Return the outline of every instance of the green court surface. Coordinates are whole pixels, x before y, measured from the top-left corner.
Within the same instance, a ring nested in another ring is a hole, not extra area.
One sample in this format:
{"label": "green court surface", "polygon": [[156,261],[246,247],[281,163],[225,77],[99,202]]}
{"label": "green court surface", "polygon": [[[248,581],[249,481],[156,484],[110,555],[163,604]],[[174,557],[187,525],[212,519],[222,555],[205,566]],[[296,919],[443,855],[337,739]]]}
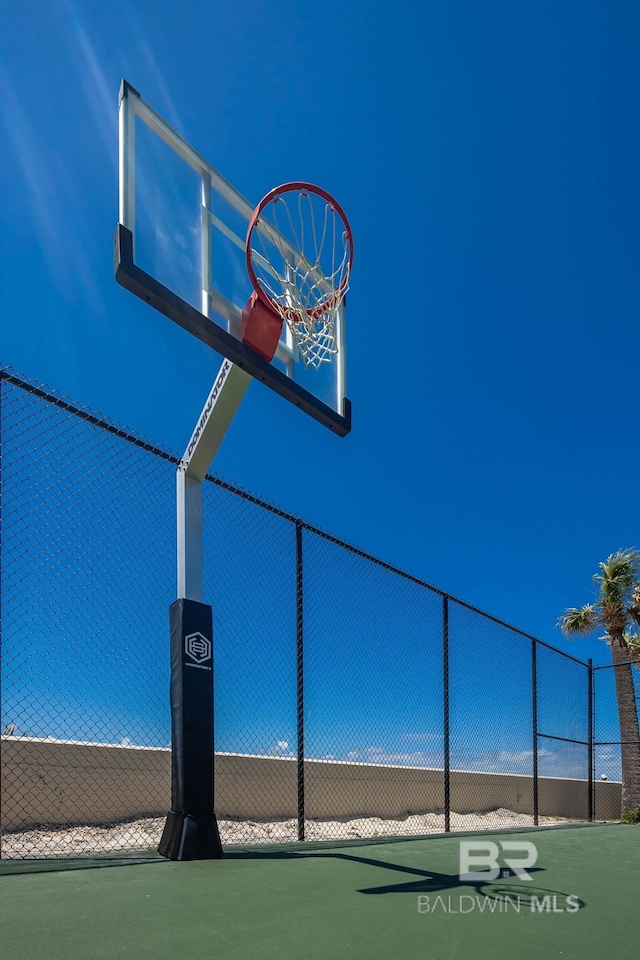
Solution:
{"label": "green court surface", "polygon": [[[9,960],[117,960],[124,958],[167,960],[249,960],[461,960],[628,960],[640,956],[638,896],[640,873],[640,827],[620,824],[542,829],[538,831],[442,836],[399,841],[267,848],[229,848],[223,860],[180,863],[157,860],[0,861],[0,956]],[[534,841],[539,855],[529,881],[508,875],[491,882],[459,881],[459,841]]]}

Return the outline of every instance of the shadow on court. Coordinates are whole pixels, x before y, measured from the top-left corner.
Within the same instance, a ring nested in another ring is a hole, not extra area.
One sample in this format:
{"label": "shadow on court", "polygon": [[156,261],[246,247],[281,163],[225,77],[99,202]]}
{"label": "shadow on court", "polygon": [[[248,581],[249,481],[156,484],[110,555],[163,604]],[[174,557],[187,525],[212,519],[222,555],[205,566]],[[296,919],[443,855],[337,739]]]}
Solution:
{"label": "shadow on court", "polygon": [[[462,890],[469,895],[503,902],[510,897],[526,906],[549,896],[564,900],[571,892],[535,886],[529,881],[522,880],[518,882],[503,875],[491,882],[461,880],[458,875],[417,868],[402,864],[343,852],[295,851],[244,851],[227,854],[228,859],[253,860],[294,860],[307,859],[351,862],[419,878],[411,881],[360,888],[355,892],[368,895],[407,894],[412,896],[454,892]],[[544,873],[544,869],[535,867],[528,869],[530,875]],[[580,910],[587,906],[585,901],[578,900]]]}
{"label": "shadow on court", "polygon": [[[462,891],[469,895],[504,902],[509,896],[528,906],[536,898],[553,897],[565,899],[569,892],[533,885],[530,881],[518,880],[503,873],[494,882],[461,880],[457,874],[417,868],[406,864],[356,854],[343,850],[301,849],[291,850],[256,849],[228,850],[222,860],[209,861],[213,870],[224,873],[224,863],[235,862],[297,862],[306,860],[348,862],[367,867],[374,867],[391,874],[412,877],[401,882],[387,883],[356,889],[356,893],[377,896],[391,894],[403,894],[412,896],[446,894]],[[0,860],[0,876],[15,875],[19,876],[120,867],[141,867],[162,864],[167,870],[171,870],[172,863],[151,850],[142,855],[89,857],[80,859],[54,859],[25,861],[11,860]],[[528,870],[530,875],[544,873],[544,868],[534,867]],[[581,899],[578,908],[583,909],[587,903]]]}

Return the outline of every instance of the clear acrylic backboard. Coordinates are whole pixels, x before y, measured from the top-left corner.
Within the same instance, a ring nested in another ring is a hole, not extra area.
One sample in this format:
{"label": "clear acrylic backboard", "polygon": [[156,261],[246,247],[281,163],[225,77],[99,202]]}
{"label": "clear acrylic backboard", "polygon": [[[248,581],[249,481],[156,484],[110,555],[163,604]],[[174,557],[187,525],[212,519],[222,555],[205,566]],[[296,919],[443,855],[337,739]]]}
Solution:
{"label": "clear acrylic backboard", "polygon": [[286,323],[271,363],[242,343],[241,313],[253,289],[247,272],[245,248],[247,228],[255,207],[149,106],[125,80],[120,89],[119,121],[120,131],[120,193],[119,220],[115,240],[115,269],[118,282],[240,367],[343,437],[351,430],[351,406],[346,394],[345,299],[339,306],[335,321],[337,351],[330,362],[313,368],[304,364]]}

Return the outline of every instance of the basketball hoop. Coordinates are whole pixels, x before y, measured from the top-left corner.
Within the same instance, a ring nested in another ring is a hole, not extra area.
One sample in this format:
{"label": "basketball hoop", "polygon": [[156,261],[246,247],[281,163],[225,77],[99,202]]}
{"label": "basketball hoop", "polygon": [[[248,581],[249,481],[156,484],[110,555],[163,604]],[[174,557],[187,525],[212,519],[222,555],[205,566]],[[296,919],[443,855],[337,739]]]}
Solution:
{"label": "basketball hoop", "polygon": [[242,317],[243,341],[268,360],[272,360],[285,322],[305,366],[318,368],[323,362],[330,362],[337,349],[335,326],[338,310],[347,291],[353,255],[353,244],[350,226],[340,205],[324,190],[306,182],[292,182],[280,186],[269,192],[257,206],[248,224],[246,247],[247,270],[255,291],[244,308]]}

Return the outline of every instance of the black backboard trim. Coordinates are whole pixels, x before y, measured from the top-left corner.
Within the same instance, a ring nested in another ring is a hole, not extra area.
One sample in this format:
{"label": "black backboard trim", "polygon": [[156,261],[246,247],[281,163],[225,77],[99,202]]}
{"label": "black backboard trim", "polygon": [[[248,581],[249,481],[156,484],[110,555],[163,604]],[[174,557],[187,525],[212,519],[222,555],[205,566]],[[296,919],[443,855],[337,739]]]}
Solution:
{"label": "black backboard trim", "polygon": [[130,230],[119,222],[114,239],[114,265],[116,281],[123,287],[166,316],[202,342],[243,369],[256,380],[265,384],[313,418],[340,436],[345,437],[351,430],[351,402],[345,397],[343,403],[343,415],[339,414],[292,380],[214,322],[209,319],[135,264],[133,257],[133,236]]}

